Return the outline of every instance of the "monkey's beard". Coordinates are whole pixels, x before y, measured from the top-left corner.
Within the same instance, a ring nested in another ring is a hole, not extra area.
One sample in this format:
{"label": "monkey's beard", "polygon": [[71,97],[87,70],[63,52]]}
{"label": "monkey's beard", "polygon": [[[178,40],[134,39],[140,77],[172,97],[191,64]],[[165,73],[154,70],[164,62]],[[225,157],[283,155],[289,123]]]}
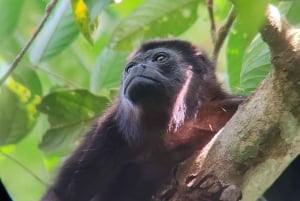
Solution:
{"label": "monkey's beard", "polygon": [[140,137],[141,137],[138,132],[140,128],[140,111],[135,107],[132,104],[129,100],[124,97],[122,99],[121,97],[120,107],[117,109],[116,120],[118,122],[120,129],[123,133],[125,133],[124,137],[127,139],[128,143],[133,145],[137,143],[141,140]]}

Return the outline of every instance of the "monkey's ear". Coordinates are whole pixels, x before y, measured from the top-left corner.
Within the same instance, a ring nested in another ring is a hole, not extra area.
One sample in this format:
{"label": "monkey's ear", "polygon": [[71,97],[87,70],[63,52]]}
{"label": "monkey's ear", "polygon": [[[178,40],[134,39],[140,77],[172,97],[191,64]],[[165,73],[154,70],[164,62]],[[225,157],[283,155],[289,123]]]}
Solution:
{"label": "monkey's ear", "polygon": [[197,119],[197,124],[194,126],[198,129],[214,132],[215,133],[219,131],[226,123],[231,118],[238,108],[239,104],[246,98],[239,96],[230,96],[220,100],[216,100],[208,103],[200,109]]}

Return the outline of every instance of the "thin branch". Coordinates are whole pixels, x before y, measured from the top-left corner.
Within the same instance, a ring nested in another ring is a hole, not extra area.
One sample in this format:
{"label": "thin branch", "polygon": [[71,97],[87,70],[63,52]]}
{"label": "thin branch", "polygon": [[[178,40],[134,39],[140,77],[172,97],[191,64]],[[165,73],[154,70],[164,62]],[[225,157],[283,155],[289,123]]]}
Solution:
{"label": "thin branch", "polygon": [[46,183],[41,179],[34,173],[28,168],[25,166],[19,161],[13,157],[7,154],[0,150],[0,153],[4,156],[18,165],[22,168],[30,175],[38,181],[43,185],[47,187],[48,187],[48,184]]}
{"label": "thin branch", "polygon": [[232,5],[232,7],[226,20],[225,24],[219,29],[217,37],[214,45],[213,56],[213,60],[216,61],[217,61],[219,53],[229,33],[231,27],[236,17],[235,13],[235,9]]}
{"label": "thin branch", "polygon": [[217,36],[216,30],[216,26],[215,22],[214,13],[213,0],[206,0],[207,7],[210,21],[211,35],[211,37],[214,44],[216,41],[216,34]]}
{"label": "thin branch", "polygon": [[46,9],[44,16],[37,28],[36,30],[25,45],[24,47],[16,57],[11,65],[7,71],[0,79],[0,87],[18,65],[24,56],[35,39],[39,33],[42,29],[49,17],[55,6],[57,2],[57,0],[51,0],[47,6]]}

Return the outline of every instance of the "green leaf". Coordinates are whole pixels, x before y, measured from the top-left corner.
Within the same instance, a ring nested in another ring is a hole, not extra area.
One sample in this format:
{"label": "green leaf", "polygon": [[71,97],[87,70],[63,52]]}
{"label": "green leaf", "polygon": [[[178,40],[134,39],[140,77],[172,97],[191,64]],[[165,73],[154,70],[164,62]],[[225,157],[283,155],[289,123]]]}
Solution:
{"label": "green leaf", "polygon": [[234,1],[236,10],[237,10],[237,18],[241,23],[241,28],[247,33],[251,34],[255,34],[260,31],[261,26],[262,27],[264,19],[265,19],[265,12],[267,5],[273,0],[262,0],[258,1],[248,0],[236,0],[238,1]]}
{"label": "green leaf", "polygon": [[37,114],[36,107],[40,100],[38,96],[32,97],[30,90],[25,87],[11,78],[0,88],[0,120],[1,124],[0,131],[0,145],[4,145],[8,144],[17,143],[27,135],[36,123],[36,118]]}
{"label": "green leaf", "polygon": [[288,12],[286,15],[287,20],[291,23],[294,24],[299,24],[300,22],[300,16],[299,12],[300,8],[300,2],[299,0],[295,0],[290,2],[292,2],[292,4]]}
{"label": "green leaf", "polygon": [[[118,18],[122,18],[126,17],[134,10],[140,5],[145,2],[145,0],[141,0],[127,1],[121,0],[123,1],[119,1],[119,3],[112,4],[106,11],[108,11],[112,16],[116,17],[116,14],[119,16],[117,16]],[[96,0],[91,0],[94,1],[98,1]],[[115,0],[114,2],[116,2]]]}
{"label": "green leaf", "polygon": [[56,127],[51,128],[47,130],[42,139],[42,141],[39,145],[39,148],[43,151],[49,154],[63,154],[68,153],[73,149],[75,144],[79,137],[86,133],[91,126],[92,126],[92,122],[86,122],[84,123],[80,123],[68,126]]}
{"label": "green leaf", "polygon": [[0,19],[1,28],[0,31],[0,37],[1,41],[10,36],[14,30],[19,20],[19,17],[21,13],[21,9],[23,5],[24,0],[0,0],[0,14],[1,12]]}
{"label": "green leaf", "polygon": [[81,89],[76,90],[72,90],[60,91],[52,93],[44,97],[41,103],[38,107],[39,111],[40,111],[48,115],[48,120],[51,126],[50,128],[43,137],[40,147],[43,151],[48,152],[61,152],[70,151],[74,145],[79,136],[85,133],[92,123],[96,120],[107,105],[109,101],[108,98],[93,95],[89,91]]}
{"label": "green leaf", "polygon": [[214,3],[214,14],[216,19],[225,19],[228,15],[229,9],[230,11],[231,4],[230,2],[222,0],[215,0]]}
{"label": "green leaf", "polygon": [[241,88],[243,93],[249,93],[253,91],[257,86],[265,77],[270,70],[271,66],[270,59],[270,52],[268,47],[262,40],[260,36],[257,36],[248,48],[244,58],[244,60],[241,73]]}
{"label": "green leaf", "polygon": [[198,0],[188,0],[184,1],[180,0],[150,0],[147,1],[134,11],[124,20],[117,26],[115,30],[110,43],[110,47],[123,50],[132,50],[141,40],[148,39],[155,37],[166,37],[172,35],[176,36],[182,33],[186,30],[196,21],[197,17],[197,10],[199,2]]}
{"label": "green leaf", "polygon": [[250,42],[253,38],[259,31],[261,27],[264,17],[265,10],[267,5],[270,0],[263,0],[258,2],[249,0],[245,0],[243,1],[235,1],[237,10],[237,18],[235,23],[230,33],[227,48],[227,66],[229,81],[229,85],[232,91],[236,92],[240,90],[241,84],[240,75],[244,53]]}
{"label": "green leaf", "polygon": [[243,62],[243,59],[245,51],[248,46],[255,35],[250,33],[245,32],[240,21],[236,21],[233,26],[229,35],[229,37],[226,51],[227,57],[227,69],[229,80],[229,85],[232,91],[235,92],[239,91],[240,85],[240,75]]}
{"label": "green leaf", "polygon": [[29,67],[25,66],[20,66],[14,70],[12,76],[16,81],[20,83],[26,87],[35,95],[42,95],[42,87],[41,82],[36,72],[37,71],[35,71]]}
{"label": "green leaf", "polygon": [[126,57],[128,54],[128,52],[115,51],[115,50],[109,48],[105,48],[102,52],[97,61],[96,65],[93,70],[91,76],[91,82],[90,87],[92,92],[95,93],[99,93],[104,89],[108,89],[116,87],[118,87],[120,83],[121,75],[125,63]]}
{"label": "green leaf", "polygon": [[[31,68],[23,65],[15,69],[11,75],[14,80],[21,84],[25,87],[29,89],[33,95],[42,95],[42,86],[39,78],[36,72]],[[8,70],[9,66],[5,60],[1,61],[1,57],[0,59],[0,76],[6,72]]]}
{"label": "green leaf", "polygon": [[49,19],[41,32],[33,44],[30,53],[30,59],[32,63],[36,65],[43,61],[48,59],[61,52],[75,39],[78,34],[78,29],[75,23],[72,12],[69,0],[62,0],[59,1],[55,10],[53,14]]}
{"label": "green leaf", "polygon": [[105,8],[114,1],[112,0],[100,0],[102,1],[96,0],[85,0],[86,3],[88,7],[90,12],[90,16],[92,20],[95,20],[102,11]]}

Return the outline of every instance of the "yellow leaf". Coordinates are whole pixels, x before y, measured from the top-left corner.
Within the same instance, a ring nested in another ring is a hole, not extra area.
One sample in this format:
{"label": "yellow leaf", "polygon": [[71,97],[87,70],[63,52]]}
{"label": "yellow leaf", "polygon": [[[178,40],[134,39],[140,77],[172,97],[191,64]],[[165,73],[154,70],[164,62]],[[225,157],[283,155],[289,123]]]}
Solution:
{"label": "yellow leaf", "polygon": [[93,44],[93,40],[92,35],[94,28],[94,22],[91,22],[90,16],[87,5],[85,4],[84,0],[71,0],[72,8],[74,17],[76,22],[78,26],[80,31],[88,41],[92,44]]}

